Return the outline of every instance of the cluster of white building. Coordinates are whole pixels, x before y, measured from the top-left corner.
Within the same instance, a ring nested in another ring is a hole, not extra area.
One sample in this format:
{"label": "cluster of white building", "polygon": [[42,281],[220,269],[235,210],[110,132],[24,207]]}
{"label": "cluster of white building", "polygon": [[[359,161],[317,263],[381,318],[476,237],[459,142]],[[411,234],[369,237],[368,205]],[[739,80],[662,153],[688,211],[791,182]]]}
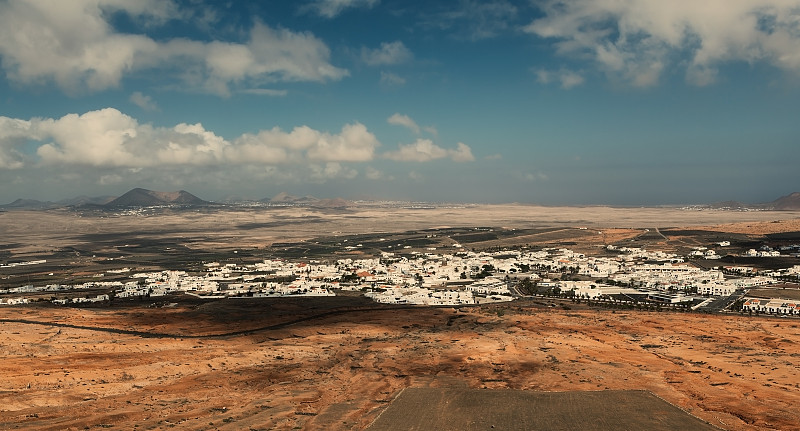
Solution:
{"label": "cluster of white building", "polygon": [[21,266],[25,266],[43,264],[47,262],[46,260],[32,260],[34,261],[14,262],[0,265],[0,268],[12,268]]}
{"label": "cluster of white building", "polygon": [[[116,297],[159,296],[180,292],[209,297],[230,297],[331,296],[334,289],[364,290],[368,297],[383,303],[432,305],[453,305],[514,300],[508,286],[510,278],[528,278],[546,286],[558,287],[562,292],[573,291],[576,297],[593,298],[616,294],[652,292],[722,296],[730,295],[739,289],[772,283],[774,278],[766,276],[726,278],[720,270],[705,270],[684,262],[682,256],[623,247],[613,248],[621,253],[613,257],[588,257],[564,248],[535,251],[461,252],[450,254],[411,252],[402,256],[385,251],[380,257],[360,259],[342,259],[326,262],[321,261],[295,262],[277,259],[267,260],[251,265],[208,263],[206,272],[200,275],[190,275],[183,271],[168,271],[132,274],[134,280],[120,285]],[[537,273],[569,273],[591,278],[610,280],[614,286],[597,281],[569,281],[540,279]]]}
{"label": "cluster of white building", "polygon": [[[133,273],[127,268],[107,272],[120,276],[126,273],[127,281],[95,281],[74,286],[53,284],[39,287],[29,286],[0,290],[0,294],[15,293],[19,294],[103,287],[109,288],[115,297],[163,296],[175,293],[185,293],[208,298],[240,297],[333,296],[335,289],[362,290],[370,298],[383,303],[431,305],[455,305],[514,300],[509,285],[526,278],[546,287],[558,288],[562,292],[572,292],[575,297],[593,299],[610,295],[645,294],[666,302],[692,299],[690,295],[729,296],[737,290],[776,282],[776,277],[788,274],[800,274],[800,265],[756,277],[748,267],[731,267],[726,271],[750,275],[746,277],[726,277],[721,269],[706,270],[685,262],[682,256],[637,248],[607,246],[607,250],[618,251],[617,255],[605,257],[589,256],[564,248],[554,248],[535,251],[506,250],[494,252],[477,252],[461,249],[453,254],[445,253],[408,251],[401,254],[385,252],[379,257],[300,262],[272,259],[248,265],[207,263],[203,272],[190,274],[185,271],[168,271]],[[560,274],[567,274],[590,280],[568,281]],[[80,301],[101,301],[109,299],[102,295]],[[6,298],[0,304],[11,304],[11,298]],[[697,250],[705,255],[708,250]]]}
{"label": "cluster of white building", "polygon": [[746,311],[770,314],[791,315],[800,315],[800,302],[783,299],[771,299],[747,298],[743,305],[743,310]]}

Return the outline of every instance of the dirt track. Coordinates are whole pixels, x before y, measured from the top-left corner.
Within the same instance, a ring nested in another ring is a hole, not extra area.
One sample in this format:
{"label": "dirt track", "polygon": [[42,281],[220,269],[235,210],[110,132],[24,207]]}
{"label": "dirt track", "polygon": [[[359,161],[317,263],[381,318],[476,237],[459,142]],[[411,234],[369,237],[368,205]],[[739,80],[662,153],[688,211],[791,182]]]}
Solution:
{"label": "dirt track", "polygon": [[[645,389],[710,423],[728,429],[790,429],[799,423],[800,381],[799,322],[793,320],[644,312],[614,312],[606,310],[560,310],[512,307],[499,312],[495,309],[412,309],[330,314],[284,327],[244,335],[205,339],[152,339],[130,334],[8,321],[0,322],[0,376],[0,428],[79,429],[103,425],[120,429],[177,427],[188,429],[362,429],[368,425],[400,389],[407,387],[450,387],[532,389],[550,391],[618,389]],[[266,327],[304,314],[299,304],[268,300],[237,303],[227,302],[142,310],[135,308],[101,309],[24,308],[0,309],[0,318],[174,334],[207,335]],[[324,304],[309,313],[326,313]]]}
{"label": "dirt track", "polygon": [[579,430],[586,431],[624,431],[633,430],[666,431],[680,430],[715,431],[720,429],[706,423],[667,403],[647,391],[617,391],[611,390],[589,391],[546,392],[523,390],[496,389],[428,388],[408,388],[403,390],[369,427],[368,431],[479,431],[493,429],[516,431],[540,430],[561,431]]}

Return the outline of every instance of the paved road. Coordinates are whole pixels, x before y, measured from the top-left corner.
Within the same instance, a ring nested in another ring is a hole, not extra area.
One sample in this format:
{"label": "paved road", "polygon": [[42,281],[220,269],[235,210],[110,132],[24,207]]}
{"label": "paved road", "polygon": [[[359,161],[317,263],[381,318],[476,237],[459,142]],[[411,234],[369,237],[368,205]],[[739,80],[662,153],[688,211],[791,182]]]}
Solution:
{"label": "paved road", "polygon": [[713,301],[707,305],[699,309],[705,311],[720,312],[725,310],[731,305],[745,294],[745,291],[742,289],[737,289],[732,295],[718,298]]}

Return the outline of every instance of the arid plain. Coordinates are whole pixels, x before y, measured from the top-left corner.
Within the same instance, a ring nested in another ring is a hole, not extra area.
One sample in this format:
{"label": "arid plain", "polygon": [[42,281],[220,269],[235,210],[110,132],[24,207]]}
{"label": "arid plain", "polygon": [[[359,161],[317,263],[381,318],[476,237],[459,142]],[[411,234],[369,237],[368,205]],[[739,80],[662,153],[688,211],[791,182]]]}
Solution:
{"label": "arid plain", "polygon": [[[361,297],[253,299],[158,301],[77,308],[36,305],[0,308],[0,429],[164,429],[365,429],[401,390],[408,387],[503,388],[550,391],[645,389],[716,427],[735,430],[798,429],[800,394],[800,320],[777,318],[610,309],[541,299],[458,309],[378,306]],[[0,212],[4,254],[21,259],[48,256],[65,262],[54,270],[88,272],[112,265],[130,265],[138,243],[166,241],[184,248],[181,259],[194,252],[230,259],[234,250],[255,260],[281,250],[281,244],[315,242],[320,238],[367,234],[393,234],[442,227],[490,227],[508,229],[564,228],[469,243],[474,248],[520,244],[561,245],[589,249],[608,243],[636,240],[648,231],[648,246],[673,249],[699,242],[688,236],[662,235],[657,229],[686,228],[751,236],[800,231],[798,212],[693,211],[667,208],[569,208],[505,205],[426,209],[374,208],[325,209],[301,208],[237,209],[101,215],[64,211]]]}

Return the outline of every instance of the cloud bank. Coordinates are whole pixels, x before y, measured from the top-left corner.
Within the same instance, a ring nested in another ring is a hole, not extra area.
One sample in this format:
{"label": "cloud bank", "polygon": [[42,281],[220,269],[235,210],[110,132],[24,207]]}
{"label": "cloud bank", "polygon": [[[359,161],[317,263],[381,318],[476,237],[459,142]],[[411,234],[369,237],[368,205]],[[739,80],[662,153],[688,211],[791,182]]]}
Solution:
{"label": "cloud bank", "polygon": [[2,67],[9,79],[27,85],[54,82],[67,93],[92,92],[120,86],[122,78],[135,71],[147,69],[170,73],[183,88],[226,96],[236,87],[256,87],[261,83],[303,81],[320,82],[342,79],[349,71],[330,65],[330,49],[313,34],[273,28],[259,22],[254,22],[245,42],[203,41],[180,38],[161,41],[142,34],[130,34],[117,32],[109,22],[109,17],[116,13],[127,14],[132,20],[154,26],[163,25],[171,20],[183,20],[183,14],[172,1],[142,0],[131,2],[116,0],[77,0],[69,2],[48,2],[22,1],[0,2],[0,52]]}
{"label": "cloud bank", "polygon": [[[418,139],[414,144],[402,145],[395,151],[376,154],[381,144],[377,137],[359,122],[345,124],[338,133],[317,130],[305,125],[286,131],[278,127],[240,135],[233,139],[227,139],[206,128],[200,123],[193,124],[181,123],[171,127],[159,127],[141,123],[136,119],[112,107],[80,114],[69,114],[59,118],[35,118],[28,120],[0,116],[0,169],[13,170],[25,167],[86,167],[132,169],[167,167],[195,168],[199,167],[274,166],[303,166],[311,172],[313,178],[332,177],[353,178],[358,172],[342,164],[368,162],[379,158],[403,162],[424,162],[441,159],[463,162],[474,160],[470,147],[460,142],[454,149],[445,149],[426,139]],[[368,177],[378,177],[377,170],[368,170]]]}
{"label": "cloud bank", "polygon": [[373,49],[362,48],[361,55],[362,61],[366,64],[370,66],[393,65],[407,62],[413,58],[412,52],[400,41],[396,41],[389,43],[385,42],[381,44],[379,48]]}
{"label": "cloud bank", "polygon": [[541,37],[555,39],[557,52],[568,57],[591,60],[611,77],[623,80],[634,86],[643,87],[655,85],[665,70],[676,68],[684,71],[686,81],[694,85],[702,86],[714,83],[722,65],[729,62],[763,62],[795,74],[800,74],[800,0],[713,0],[695,1],[629,0],[549,0],[540,5],[545,16],[532,22],[523,30]]}
{"label": "cloud bank", "polygon": [[405,145],[400,144],[398,150],[385,153],[384,157],[395,161],[418,162],[426,162],[439,159],[448,158],[455,162],[467,162],[475,160],[470,147],[463,143],[459,142],[455,149],[446,149],[434,144],[430,139],[417,139],[414,143]]}

